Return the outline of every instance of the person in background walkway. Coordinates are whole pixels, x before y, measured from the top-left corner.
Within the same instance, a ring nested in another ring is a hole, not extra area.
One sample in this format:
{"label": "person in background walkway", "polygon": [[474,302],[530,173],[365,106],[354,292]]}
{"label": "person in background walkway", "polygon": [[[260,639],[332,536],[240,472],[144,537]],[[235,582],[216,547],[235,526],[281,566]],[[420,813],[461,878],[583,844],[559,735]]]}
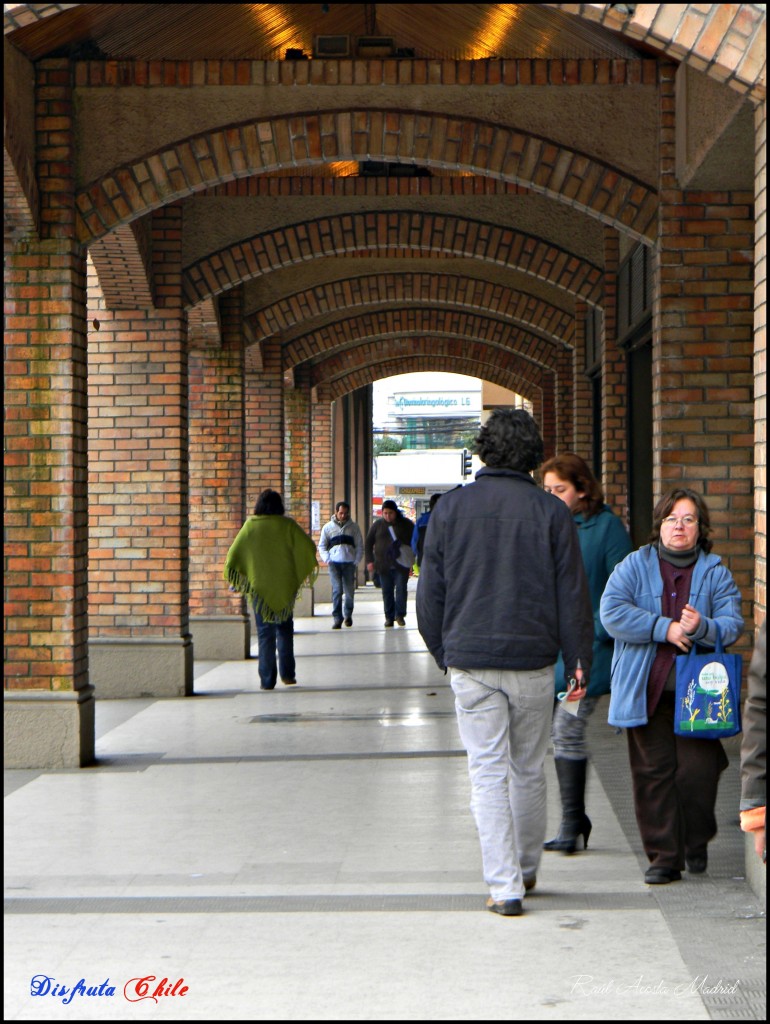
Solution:
{"label": "person in background walkway", "polygon": [[416,565],[419,567],[421,565],[425,534],[429,523],[430,515],[436,503],[441,498],[441,493],[435,493],[430,497],[428,510],[421,515],[417,520],[414,529],[411,542],[412,549],[414,553]]}
{"label": "person in background walkway", "polygon": [[742,831],[753,833],[756,854],[765,862],[766,858],[766,618],[758,630],[748,675],[748,689],[743,716],[743,733],[741,745],[741,789],[740,818]]}
{"label": "person in background walkway", "polygon": [[264,489],[259,496],[253,514],[242,527],[229,550],[224,569],[224,577],[233,589],[247,597],[253,607],[258,635],[258,667],[262,690],[274,689],[277,681],[276,652],[282,682],[286,685],[296,684],[293,609],[302,585],[313,582],[317,574],[316,549],[312,540],[292,518],[286,517],[281,495],[272,489]]}
{"label": "person in background walkway", "polygon": [[[579,835],[586,849],[592,825],[585,811],[585,791],[588,756],[586,729],[588,719],[595,709],[600,696],[610,692],[610,669],[614,642],[602,625],[599,616],[599,604],[606,584],[613,569],[632,549],[630,537],[622,522],[604,502],[602,489],[584,460],[575,453],[566,452],[547,461],[541,469],[544,489],[564,502],[572,514],[588,579],[594,621],[593,660],[587,695],[579,701],[577,714],[571,714],[565,707],[566,702],[556,700],[552,730],[555,764],[561,797],[562,817],[558,835],[544,844],[544,849],[572,854],[576,849]],[[564,665],[560,654],[555,673],[555,688],[557,693],[564,690]]]}
{"label": "person in background walkway", "polygon": [[675,736],[674,731],[676,656],[688,652],[694,643],[714,648],[718,623],[724,646],[734,643],[743,630],[739,592],[732,576],[719,557],[712,553],[710,516],[704,499],[690,488],[678,487],[665,494],[654,508],[651,542],[626,557],[612,572],[600,604],[601,621],[615,642],[612,666],[612,683],[608,721],[611,725],[626,728],[636,814],[643,844],[650,864],[644,876],[647,884],[666,884],[680,880],[685,865],[692,875],[707,869],[707,844],[717,832],[715,808],[719,776],[729,762],[719,740]]}
{"label": "person in background walkway", "polygon": [[340,501],[336,504],[334,517],[323,527],[319,541],[318,550],[323,561],[328,563],[332,592],[332,605],[333,629],[340,629],[344,620],[345,626],[351,627],[353,623],[352,619],[356,578],[356,567],[363,557],[363,538],[359,527],[350,517],[350,505],[344,501]]}
{"label": "person in background walkway", "polygon": [[413,554],[411,545],[414,523],[400,512],[394,500],[383,501],[381,517],[373,523],[367,535],[365,546],[367,568],[370,574],[377,573],[380,580],[383,599],[386,627],[392,627],[395,621],[401,626],[405,625],[407,605],[407,586],[413,563]]}
{"label": "person in background walkway", "polygon": [[544,763],[551,728],[554,667],[561,649],[568,672],[586,683],[590,677],[593,636],[591,602],[576,529],[567,507],[537,486],[530,474],[542,461],[543,443],[533,418],[523,409],[495,410],[477,436],[477,450],[485,465],[470,484],[443,495],[431,514],[417,590],[418,630],[439,667],[450,672],[461,739],[467,751],[472,793],[471,805],[480,837],[485,882],[489,888],[488,910],[507,916],[521,915],[524,892],[534,888],[546,829],[546,785]]}

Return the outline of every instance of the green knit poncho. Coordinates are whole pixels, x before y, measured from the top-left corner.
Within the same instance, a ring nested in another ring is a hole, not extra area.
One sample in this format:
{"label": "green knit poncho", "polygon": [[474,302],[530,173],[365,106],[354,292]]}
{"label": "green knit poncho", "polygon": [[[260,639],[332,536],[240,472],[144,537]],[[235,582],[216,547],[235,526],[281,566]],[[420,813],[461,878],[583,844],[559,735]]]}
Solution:
{"label": "green knit poncho", "polygon": [[279,515],[253,515],[246,521],[229,549],[224,569],[223,577],[231,587],[244,595],[267,622],[283,622],[292,615],[295,602],[304,583],[313,584],[318,574],[315,544],[293,519]]}

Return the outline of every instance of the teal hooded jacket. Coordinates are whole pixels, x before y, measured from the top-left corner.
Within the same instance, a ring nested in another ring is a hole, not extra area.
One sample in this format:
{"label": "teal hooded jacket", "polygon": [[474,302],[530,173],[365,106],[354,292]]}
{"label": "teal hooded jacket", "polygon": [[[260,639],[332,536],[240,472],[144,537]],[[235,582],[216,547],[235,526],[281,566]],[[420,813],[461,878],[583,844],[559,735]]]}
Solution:
{"label": "teal hooded jacket", "polygon": [[[602,625],[599,612],[601,598],[608,580],[615,566],[632,551],[631,539],[621,520],[605,505],[598,513],[586,519],[582,513],[572,516],[578,531],[578,539],[588,580],[594,623],[593,661],[587,694],[593,698],[610,692],[610,673],[613,648],[613,640]],[[557,693],[565,689],[564,665],[561,653],[555,668],[555,689]]]}

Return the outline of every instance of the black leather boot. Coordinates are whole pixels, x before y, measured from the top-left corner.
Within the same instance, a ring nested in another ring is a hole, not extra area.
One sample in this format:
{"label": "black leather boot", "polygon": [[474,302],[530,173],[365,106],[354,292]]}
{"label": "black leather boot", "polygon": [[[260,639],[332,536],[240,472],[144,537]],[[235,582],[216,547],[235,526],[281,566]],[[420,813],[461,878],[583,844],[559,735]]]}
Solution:
{"label": "black leather boot", "polygon": [[584,803],[587,765],[587,760],[573,760],[562,758],[555,758],[555,763],[560,791],[562,807],[562,820],[558,835],[553,839],[544,843],[543,850],[558,851],[571,854],[576,851],[579,836],[583,836],[583,848],[587,849],[588,840],[592,827],[591,820],[586,816]]}

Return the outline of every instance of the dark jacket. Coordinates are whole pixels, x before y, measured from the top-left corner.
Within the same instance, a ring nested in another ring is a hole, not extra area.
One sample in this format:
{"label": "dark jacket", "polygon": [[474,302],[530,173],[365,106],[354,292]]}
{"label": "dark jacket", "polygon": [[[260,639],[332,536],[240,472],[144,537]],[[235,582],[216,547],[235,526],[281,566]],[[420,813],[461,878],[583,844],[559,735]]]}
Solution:
{"label": "dark jacket", "polygon": [[416,564],[420,567],[424,545],[424,540],[428,525],[431,513],[429,511],[421,514],[417,520],[412,535],[411,544],[415,557]]}
{"label": "dark jacket", "polygon": [[[365,559],[367,564],[374,563],[376,573],[391,570],[393,565],[388,555],[393,543],[389,525],[383,518],[378,518],[373,523],[368,532],[365,543]],[[414,522],[400,514],[392,525],[398,540],[401,544],[401,551],[411,550],[411,540],[414,527]]]}
{"label": "dark jacket", "polygon": [[573,518],[564,502],[540,489],[528,474],[486,467],[476,474],[475,482],[444,495],[432,512],[423,555],[416,600],[419,631],[439,667],[516,669],[540,669],[554,664],[562,648],[568,669],[573,670],[579,657],[586,675],[590,673],[593,637],[593,619],[587,581]]}

